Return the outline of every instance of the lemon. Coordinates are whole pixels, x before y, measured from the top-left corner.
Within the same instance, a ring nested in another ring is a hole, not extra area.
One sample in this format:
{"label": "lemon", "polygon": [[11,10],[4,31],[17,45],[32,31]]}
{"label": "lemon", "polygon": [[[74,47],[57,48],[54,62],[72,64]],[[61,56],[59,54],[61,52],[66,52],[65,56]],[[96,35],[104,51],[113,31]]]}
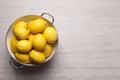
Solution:
{"label": "lemon", "polygon": [[31,61],[29,57],[29,54],[24,54],[16,52],[15,54],[15,58],[19,61],[23,63],[30,63]]}
{"label": "lemon", "polygon": [[45,57],[49,57],[53,51],[53,47],[47,44],[43,52],[45,56]]}
{"label": "lemon", "polygon": [[45,20],[41,19],[36,19],[34,20],[33,20],[28,23],[28,27],[31,32],[31,33],[36,34],[36,33],[43,32],[46,27],[47,22]]}
{"label": "lemon", "polygon": [[17,23],[16,22],[15,27],[17,27],[27,28],[27,23],[23,21],[21,21]]}
{"label": "lemon", "polygon": [[41,52],[37,52],[39,51],[32,50],[29,54],[31,60],[36,63],[44,63],[45,61],[45,55]]}
{"label": "lemon", "polygon": [[41,51],[42,50],[45,48],[46,44],[46,39],[44,35],[42,34],[36,34],[33,38],[32,44],[34,49],[37,50]]}
{"label": "lemon", "polygon": [[18,41],[15,36],[13,37],[12,38],[10,44],[11,50],[14,52],[18,51],[16,49],[16,45]]}
{"label": "lemon", "polygon": [[29,29],[27,29],[28,33],[30,34],[31,33]]}
{"label": "lemon", "polygon": [[22,53],[26,53],[30,51],[32,47],[32,45],[30,41],[26,40],[20,40],[19,42],[18,40],[16,47],[18,51]]}
{"label": "lemon", "polygon": [[58,35],[56,30],[54,30],[56,29],[50,26],[48,27],[47,27],[43,33],[45,36],[48,43],[55,43],[58,38]]}
{"label": "lemon", "polygon": [[32,34],[29,35],[29,40],[31,43],[32,44],[33,39],[34,35]]}
{"label": "lemon", "polygon": [[28,30],[26,28],[18,27],[14,27],[14,33],[18,39],[27,39],[29,34]]}

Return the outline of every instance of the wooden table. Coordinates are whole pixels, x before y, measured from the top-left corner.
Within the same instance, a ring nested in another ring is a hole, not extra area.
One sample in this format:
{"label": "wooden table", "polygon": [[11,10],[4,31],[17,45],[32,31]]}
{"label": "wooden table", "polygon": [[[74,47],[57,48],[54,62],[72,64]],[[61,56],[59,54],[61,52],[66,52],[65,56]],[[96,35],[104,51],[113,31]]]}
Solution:
{"label": "wooden table", "polygon": [[[120,1],[118,0],[1,0],[0,3],[0,57],[0,80],[119,80],[120,78]],[[59,45],[56,53],[52,59],[48,63],[37,68],[37,70],[32,68],[28,68],[24,70],[20,70],[12,68],[9,63],[10,57],[9,53],[7,51],[5,44],[5,39],[6,33],[8,29],[12,22],[16,20],[18,18],[25,15],[32,14],[40,15],[44,12],[47,12],[53,15],[55,19],[54,25],[58,31],[59,35]]]}

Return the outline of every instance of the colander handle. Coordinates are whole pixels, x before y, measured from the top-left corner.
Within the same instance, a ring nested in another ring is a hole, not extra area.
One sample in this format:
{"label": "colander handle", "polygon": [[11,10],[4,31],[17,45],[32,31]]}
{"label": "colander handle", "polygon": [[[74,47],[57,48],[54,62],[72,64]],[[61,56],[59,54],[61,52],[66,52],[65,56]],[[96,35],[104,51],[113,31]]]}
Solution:
{"label": "colander handle", "polygon": [[51,23],[53,24],[54,22],[54,18],[51,14],[47,13],[42,13],[41,16],[47,15],[51,17],[52,19]]}
{"label": "colander handle", "polygon": [[9,63],[13,68],[17,69],[21,69],[25,66],[19,65],[16,64],[18,63],[15,64],[14,60],[11,58],[9,62]]}

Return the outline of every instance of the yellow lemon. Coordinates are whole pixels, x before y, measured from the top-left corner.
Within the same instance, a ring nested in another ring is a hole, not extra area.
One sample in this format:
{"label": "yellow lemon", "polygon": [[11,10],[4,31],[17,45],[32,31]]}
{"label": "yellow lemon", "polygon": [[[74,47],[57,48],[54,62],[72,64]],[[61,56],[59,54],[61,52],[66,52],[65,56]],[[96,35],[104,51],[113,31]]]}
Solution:
{"label": "yellow lemon", "polygon": [[22,53],[26,53],[30,51],[32,47],[32,45],[30,41],[26,40],[20,40],[19,42],[18,40],[16,47],[18,51]]}
{"label": "yellow lemon", "polygon": [[11,49],[13,52],[17,52],[16,47],[18,41],[15,36],[13,37],[12,38],[10,44]]}
{"label": "yellow lemon", "polygon": [[27,29],[28,33],[30,34],[31,33],[29,29]]}
{"label": "yellow lemon", "polygon": [[45,36],[48,43],[55,43],[58,38],[58,35],[56,30],[54,29],[56,28],[51,27],[47,27],[43,33]]}
{"label": "yellow lemon", "polygon": [[44,63],[45,61],[45,55],[41,52],[37,52],[39,51],[32,50],[29,54],[31,60],[36,63]]}
{"label": "yellow lemon", "polygon": [[15,24],[15,27],[20,27],[28,29],[27,28],[27,22],[21,21]]}
{"label": "yellow lemon", "polygon": [[36,19],[34,20],[33,20],[28,23],[28,27],[31,32],[31,33],[36,34],[36,33],[43,32],[46,27],[47,22],[45,20],[41,19]]}
{"label": "yellow lemon", "polygon": [[49,57],[53,51],[53,47],[47,44],[43,52],[45,56],[45,57]]}
{"label": "yellow lemon", "polygon": [[32,44],[34,49],[37,50],[41,51],[42,50],[45,48],[46,44],[46,39],[44,35],[42,34],[36,34],[33,38]]}
{"label": "yellow lemon", "polygon": [[29,31],[27,30],[27,26],[26,22],[20,21],[22,22],[19,22],[15,25],[13,29],[14,33],[18,39],[27,39],[29,34]]}
{"label": "yellow lemon", "polygon": [[32,45],[32,43],[34,36],[35,35],[31,34],[29,36],[29,40],[31,43]]}
{"label": "yellow lemon", "polygon": [[19,61],[23,63],[30,63],[31,61],[29,57],[29,54],[24,54],[16,52],[15,54],[15,58]]}
{"label": "yellow lemon", "polygon": [[27,39],[29,34],[28,30],[24,28],[16,27],[14,28],[14,32],[17,38],[20,39]]}

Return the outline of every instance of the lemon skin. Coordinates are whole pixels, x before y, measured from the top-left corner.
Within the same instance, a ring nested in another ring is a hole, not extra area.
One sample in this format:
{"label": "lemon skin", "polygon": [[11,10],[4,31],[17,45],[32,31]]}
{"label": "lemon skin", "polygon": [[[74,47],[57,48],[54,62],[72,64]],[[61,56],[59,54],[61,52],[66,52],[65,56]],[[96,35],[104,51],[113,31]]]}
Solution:
{"label": "lemon skin", "polygon": [[56,30],[54,29],[56,28],[54,28],[50,26],[51,27],[47,27],[43,33],[44,37],[45,36],[48,43],[52,44],[56,42],[58,38],[58,34]]}
{"label": "lemon skin", "polygon": [[38,33],[43,32],[46,27],[47,23],[45,20],[41,19],[37,19],[33,20],[28,23],[28,27],[31,33],[35,34]]}
{"label": "lemon skin", "polygon": [[26,53],[30,51],[32,47],[32,45],[30,41],[26,40],[20,40],[19,42],[18,40],[16,47],[18,51],[22,53]]}
{"label": "lemon skin", "polygon": [[10,42],[10,45],[11,49],[13,52],[17,52],[16,46],[18,41],[15,36],[13,37],[12,38]]}
{"label": "lemon skin", "polygon": [[43,52],[46,58],[50,56],[51,55],[53,51],[53,47],[47,44]]}
{"label": "lemon skin", "polygon": [[33,33],[32,35],[31,33],[29,36],[29,39],[28,39],[31,43],[31,45],[34,37]]}
{"label": "lemon skin", "polygon": [[14,33],[18,39],[27,39],[29,34],[29,31],[27,29],[27,23],[22,21],[20,22],[19,22],[15,25],[13,29]]}
{"label": "lemon skin", "polygon": [[33,38],[32,45],[34,49],[40,51],[44,49],[46,45],[46,39],[44,35],[42,34],[36,34]]}
{"label": "lemon skin", "polygon": [[16,52],[15,54],[15,58],[22,63],[26,63],[26,64],[31,62],[29,55],[30,54],[24,54]]}
{"label": "lemon skin", "polygon": [[33,51],[29,52],[30,59],[35,63],[36,63],[40,64],[45,62],[45,55],[41,52],[35,50],[31,50]]}

